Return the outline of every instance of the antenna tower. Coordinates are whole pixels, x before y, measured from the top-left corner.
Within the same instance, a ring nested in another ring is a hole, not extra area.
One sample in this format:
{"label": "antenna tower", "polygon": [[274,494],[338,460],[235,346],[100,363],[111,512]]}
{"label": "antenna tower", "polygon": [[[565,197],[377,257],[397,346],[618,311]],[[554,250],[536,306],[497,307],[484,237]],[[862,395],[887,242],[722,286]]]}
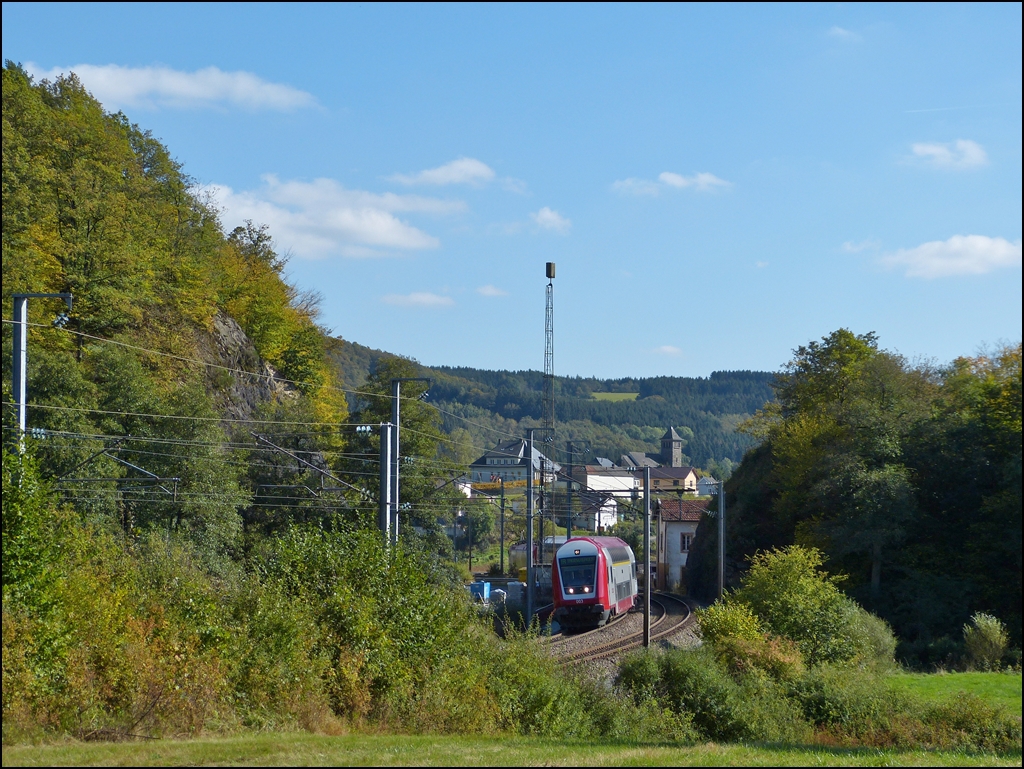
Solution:
{"label": "antenna tower", "polygon": [[546,276],[549,280],[546,290],[545,333],[544,375],[543,382],[543,406],[544,428],[553,429],[555,417],[554,400],[553,341],[553,280],[555,276],[555,262],[547,262],[546,267]]}

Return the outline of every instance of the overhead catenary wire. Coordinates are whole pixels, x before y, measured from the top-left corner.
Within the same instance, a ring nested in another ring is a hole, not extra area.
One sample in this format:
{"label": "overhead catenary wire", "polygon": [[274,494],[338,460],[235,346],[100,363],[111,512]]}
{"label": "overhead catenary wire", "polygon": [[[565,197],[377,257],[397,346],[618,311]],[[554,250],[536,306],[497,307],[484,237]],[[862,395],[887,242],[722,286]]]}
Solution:
{"label": "overhead catenary wire", "polygon": [[[66,328],[55,329],[51,325],[28,322],[26,325],[85,338],[183,362],[191,363],[224,371],[230,373],[259,378],[289,384],[298,387],[324,387],[333,391],[362,396],[390,400],[394,395],[387,393],[380,393],[288,379],[275,373],[265,374],[213,363],[200,359],[165,352]],[[469,419],[445,410],[427,401],[426,405],[435,409],[439,412],[481,428],[512,438],[517,436],[473,421]],[[400,400],[419,401],[421,396],[407,396],[399,395]],[[3,318],[3,322],[13,324],[13,319]],[[319,424],[297,422],[294,424]],[[221,419],[215,421],[232,421]]]}
{"label": "overhead catenary wire", "polygon": [[[275,373],[252,372],[199,359],[165,352],[65,328],[56,330],[103,343],[116,345],[142,352],[238,374],[291,384],[295,386],[322,386],[335,391],[367,397],[389,399],[395,396],[385,393],[378,393],[287,379]],[[98,414],[184,420],[219,423],[261,425],[290,425],[310,427],[345,427],[356,426],[361,423],[344,422],[334,423],[255,419],[239,419],[219,416],[211,417],[105,410],[32,403],[30,408],[37,408]],[[520,438],[515,435],[472,420],[442,408],[427,401],[426,405],[449,417],[513,440]],[[428,436],[436,440],[453,445],[459,445],[451,437],[440,434],[418,431],[410,427],[403,427],[404,431]],[[487,453],[495,450],[469,443],[471,448]],[[420,396],[399,396],[402,400],[419,401]],[[26,324],[50,330],[52,326],[36,323]],[[328,452],[314,450],[309,452],[324,455]],[[3,318],[4,323],[14,323],[11,319]],[[570,477],[556,471],[563,479]],[[562,451],[558,447],[553,447],[554,452]],[[252,450],[252,446],[245,446],[245,450]],[[5,401],[4,406],[13,405]],[[513,458],[519,455],[508,454]],[[430,461],[419,458],[421,462]]]}

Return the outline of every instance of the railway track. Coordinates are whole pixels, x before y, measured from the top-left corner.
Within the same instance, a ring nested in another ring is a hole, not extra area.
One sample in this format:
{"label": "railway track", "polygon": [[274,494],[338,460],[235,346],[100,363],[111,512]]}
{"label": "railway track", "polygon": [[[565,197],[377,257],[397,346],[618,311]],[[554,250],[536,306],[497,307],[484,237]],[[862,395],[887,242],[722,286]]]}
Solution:
{"label": "railway track", "polygon": [[[550,642],[553,654],[559,658],[560,664],[567,665],[583,661],[605,659],[642,646],[643,638],[642,615],[628,614],[603,628],[572,636],[566,636]],[[652,614],[650,638],[652,642],[670,636],[691,625],[693,621],[691,609],[685,601],[669,594],[653,593],[651,598]],[[640,616],[639,628],[622,634],[620,625],[625,619]],[[601,636],[614,628],[616,638],[604,640]]]}
{"label": "railway track", "polygon": [[548,644],[549,650],[556,651],[566,645],[571,644],[575,644],[579,639],[583,639],[589,636],[605,632],[624,620],[633,615],[626,613],[614,617],[609,619],[604,626],[578,633],[570,634],[566,634],[562,631],[555,635],[552,635]]}

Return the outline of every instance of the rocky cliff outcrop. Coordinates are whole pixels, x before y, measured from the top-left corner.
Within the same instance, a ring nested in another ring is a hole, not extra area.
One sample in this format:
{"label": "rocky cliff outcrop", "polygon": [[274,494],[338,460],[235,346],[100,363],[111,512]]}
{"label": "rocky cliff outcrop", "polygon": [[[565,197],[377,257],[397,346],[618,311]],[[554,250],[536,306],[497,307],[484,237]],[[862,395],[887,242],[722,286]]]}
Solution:
{"label": "rocky cliff outcrop", "polygon": [[252,341],[233,318],[219,312],[214,316],[211,331],[200,335],[198,344],[202,360],[207,363],[207,377],[219,412],[228,420],[248,420],[256,418],[261,405],[271,401],[299,397],[296,388],[282,378],[273,366],[261,359]]}

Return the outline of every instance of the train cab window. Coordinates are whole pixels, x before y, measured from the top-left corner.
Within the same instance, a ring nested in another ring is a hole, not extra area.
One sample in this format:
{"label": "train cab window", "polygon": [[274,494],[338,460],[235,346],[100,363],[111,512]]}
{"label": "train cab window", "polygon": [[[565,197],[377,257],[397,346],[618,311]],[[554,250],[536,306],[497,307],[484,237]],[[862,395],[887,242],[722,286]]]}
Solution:
{"label": "train cab window", "polygon": [[596,556],[572,556],[559,559],[559,569],[563,593],[574,595],[593,595],[595,591]]}

